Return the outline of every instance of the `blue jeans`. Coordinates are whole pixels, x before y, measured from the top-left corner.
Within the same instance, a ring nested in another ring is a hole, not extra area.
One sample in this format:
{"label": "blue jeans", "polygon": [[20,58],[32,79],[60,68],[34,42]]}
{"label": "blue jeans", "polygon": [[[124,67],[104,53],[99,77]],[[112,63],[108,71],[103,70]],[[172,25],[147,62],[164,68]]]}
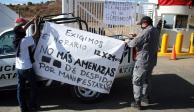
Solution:
{"label": "blue jeans", "polygon": [[26,81],[28,81],[30,88],[29,87],[30,92],[29,107],[30,108],[34,107],[38,104],[36,104],[37,97],[36,99],[37,95],[37,91],[36,80],[34,72],[32,68],[28,69],[24,69],[26,70],[21,69],[17,69],[18,82],[17,91],[17,97],[19,105],[22,111],[23,110],[29,109],[27,108],[26,95],[25,91],[26,89]]}

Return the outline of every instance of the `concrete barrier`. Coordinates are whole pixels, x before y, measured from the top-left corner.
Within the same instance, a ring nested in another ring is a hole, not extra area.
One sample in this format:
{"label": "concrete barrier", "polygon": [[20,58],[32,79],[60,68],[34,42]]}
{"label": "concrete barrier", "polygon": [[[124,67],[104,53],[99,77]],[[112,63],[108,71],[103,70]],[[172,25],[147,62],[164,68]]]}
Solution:
{"label": "concrete barrier", "polygon": [[191,33],[190,42],[189,52],[190,54],[194,54],[194,33]]}
{"label": "concrete barrier", "polygon": [[162,36],[161,48],[160,52],[161,54],[166,53],[167,53],[168,43],[168,38],[169,38],[167,33],[164,33]]}
{"label": "concrete barrier", "polygon": [[[194,55],[194,33],[191,34],[190,41],[189,51],[187,52],[183,52],[182,50],[183,38],[183,34],[182,32],[178,32],[176,36],[175,45],[174,43],[175,48],[176,56],[190,56]],[[171,56],[172,52],[172,49],[170,52],[170,50],[168,51],[169,35],[166,33],[165,32],[162,36],[162,40],[160,52],[158,52],[158,56]]]}
{"label": "concrete barrier", "polygon": [[183,33],[182,32],[178,32],[176,38],[175,45],[175,49],[177,54],[182,53],[181,48],[182,50],[183,37]]}

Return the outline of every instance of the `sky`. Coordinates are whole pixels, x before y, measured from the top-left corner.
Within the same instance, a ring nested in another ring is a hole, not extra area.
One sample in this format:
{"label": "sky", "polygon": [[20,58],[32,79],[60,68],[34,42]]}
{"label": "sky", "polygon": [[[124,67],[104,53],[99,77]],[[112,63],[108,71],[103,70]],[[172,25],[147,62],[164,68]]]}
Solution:
{"label": "sky", "polygon": [[25,3],[26,4],[28,2],[36,3],[45,2],[49,0],[0,0],[0,3],[5,4],[11,4],[9,3],[14,4],[24,4]]}

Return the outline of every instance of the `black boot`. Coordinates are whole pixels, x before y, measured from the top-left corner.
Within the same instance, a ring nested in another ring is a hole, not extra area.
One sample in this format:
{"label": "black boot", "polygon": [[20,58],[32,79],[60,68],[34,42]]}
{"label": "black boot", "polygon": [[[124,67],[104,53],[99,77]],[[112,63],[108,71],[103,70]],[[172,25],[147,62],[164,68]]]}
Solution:
{"label": "black boot", "polygon": [[135,108],[139,110],[143,109],[142,108],[141,105],[141,101],[132,101],[131,103],[131,107]]}

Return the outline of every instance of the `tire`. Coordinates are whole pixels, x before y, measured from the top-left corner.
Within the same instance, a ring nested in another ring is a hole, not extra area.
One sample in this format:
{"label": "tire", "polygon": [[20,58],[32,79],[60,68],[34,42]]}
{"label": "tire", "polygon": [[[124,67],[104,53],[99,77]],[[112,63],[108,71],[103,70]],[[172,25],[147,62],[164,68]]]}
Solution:
{"label": "tire", "polygon": [[71,92],[73,95],[73,96],[77,98],[81,101],[87,103],[95,102],[99,100],[99,98],[103,96],[103,94],[89,89],[82,87],[76,86],[72,86],[71,88]]}

